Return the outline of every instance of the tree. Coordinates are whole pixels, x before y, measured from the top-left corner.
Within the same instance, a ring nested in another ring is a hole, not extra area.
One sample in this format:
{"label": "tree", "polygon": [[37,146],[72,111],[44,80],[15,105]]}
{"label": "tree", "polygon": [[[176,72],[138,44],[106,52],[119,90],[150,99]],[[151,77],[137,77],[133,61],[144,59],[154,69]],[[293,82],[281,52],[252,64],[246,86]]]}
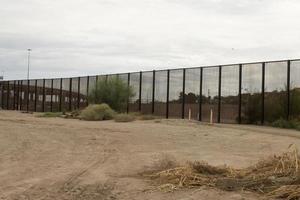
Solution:
{"label": "tree", "polygon": [[116,111],[120,112],[124,112],[126,109],[127,104],[128,100],[134,96],[134,93],[132,87],[128,86],[124,81],[116,77],[106,80],[98,80],[98,81],[95,86],[89,93],[88,99],[90,104],[98,104],[105,103],[109,105],[110,107]]}

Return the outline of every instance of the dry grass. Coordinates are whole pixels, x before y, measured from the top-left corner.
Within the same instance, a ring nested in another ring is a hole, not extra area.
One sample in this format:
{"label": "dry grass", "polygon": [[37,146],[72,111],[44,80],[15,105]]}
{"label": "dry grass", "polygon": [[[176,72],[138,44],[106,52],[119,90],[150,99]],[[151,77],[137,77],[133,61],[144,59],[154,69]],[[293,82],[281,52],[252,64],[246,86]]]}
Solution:
{"label": "dry grass", "polygon": [[131,122],[135,120],[135,116],[123,113],[121,114],[119,114],[115,115],[114,120],[117,122]]}
{"label": "dry grass", "polygon": [[59,112],[43,112],[45,113],[40,113],[35,116],[38,117],[51,118],[56,117],[62,117],[63,113]]}
{"label": "dry grass", "polygon": [[228,166],[211,166],[204,162],[188,162],[185,166],[169,169],[154,173],[149,176],[160,184],[159,188],[168,191],[183,187],[188,187],[208,186],[217,188],[228,191],[246,190],[263,194],[269,197],[289,199],[300,199],[300,176],[299,167],[300,163],[297,149],[293,146],[289,146],[290,151],[289,151],[280,155],[276,155],[260,161],[256,164],[247,168],[241,169],[235,169]]}

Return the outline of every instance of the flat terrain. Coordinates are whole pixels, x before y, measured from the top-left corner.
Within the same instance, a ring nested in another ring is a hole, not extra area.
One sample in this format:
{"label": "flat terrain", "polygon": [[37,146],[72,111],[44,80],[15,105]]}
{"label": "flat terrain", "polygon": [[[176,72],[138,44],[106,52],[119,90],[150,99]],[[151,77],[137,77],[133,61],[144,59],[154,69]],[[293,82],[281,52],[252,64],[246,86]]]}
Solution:
{"label": "flat terrain", "polygon": [[117,123],[112,121],[98,122],[88,122],[77,120],[54,118],[38,118],[31,114],[25,114],[11,111],[0,111],[0,199],[30,200],[41,199],[50,200],[54,199],[65,200],[83,199],[87,200],[102,199],[123,199],[127,200],[138,199],[162,199],[166,200],[177,199],[187,200],[192,199],[208,200],[219,199],[257,199],[258,195],[247,192],[228,192],[207,188],[181,190],[170,193],[163,192],[154,187],[152,182],[137,175],[148,169],[160,160],[166,158],[174,158],[179,162],[198,160],[204,160],[213,165],[228,164],[238,168],[247,166],[267,156],[287,150],[288,146],[293,143],[300,147],[300,132],[263,127],[231,125],[216,125],[212,126],[181,120],[167,120],[137,121],[129,123]]}

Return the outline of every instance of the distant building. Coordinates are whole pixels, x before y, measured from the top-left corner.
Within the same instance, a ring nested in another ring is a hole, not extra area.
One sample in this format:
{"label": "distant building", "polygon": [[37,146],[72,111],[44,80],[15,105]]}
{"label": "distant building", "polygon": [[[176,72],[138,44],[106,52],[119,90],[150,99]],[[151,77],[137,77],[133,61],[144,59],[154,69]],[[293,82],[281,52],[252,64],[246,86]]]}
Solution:
{"label": "distant building", "polygon": [[3,76],[0,76],[0,81],[4,79]]}

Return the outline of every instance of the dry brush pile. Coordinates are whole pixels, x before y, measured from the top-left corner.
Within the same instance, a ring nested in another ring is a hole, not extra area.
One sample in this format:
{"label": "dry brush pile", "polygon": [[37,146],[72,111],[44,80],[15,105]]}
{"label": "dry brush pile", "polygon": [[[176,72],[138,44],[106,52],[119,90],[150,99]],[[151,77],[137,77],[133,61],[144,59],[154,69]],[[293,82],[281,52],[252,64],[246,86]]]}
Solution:
{"label": "dry brush pile", "polygon": [[160,184],[159,188],[166,191],[171,191],[177,188],[207,186],[213,187],[228,191],[246,190],[263,194],[268,197],[288,199],[300,199],[300,175],[299,168],[300,164],[298,152],[296,148],[290,149],[291,150],[281,155],[276,155],[260,161],[255,165],[242,169],[235,169],[228,166],[218,166],[220,167],[211,166],[204,162],[189,162],[184,166],[161,171],[150,175],[151,178],[155,180]]}

